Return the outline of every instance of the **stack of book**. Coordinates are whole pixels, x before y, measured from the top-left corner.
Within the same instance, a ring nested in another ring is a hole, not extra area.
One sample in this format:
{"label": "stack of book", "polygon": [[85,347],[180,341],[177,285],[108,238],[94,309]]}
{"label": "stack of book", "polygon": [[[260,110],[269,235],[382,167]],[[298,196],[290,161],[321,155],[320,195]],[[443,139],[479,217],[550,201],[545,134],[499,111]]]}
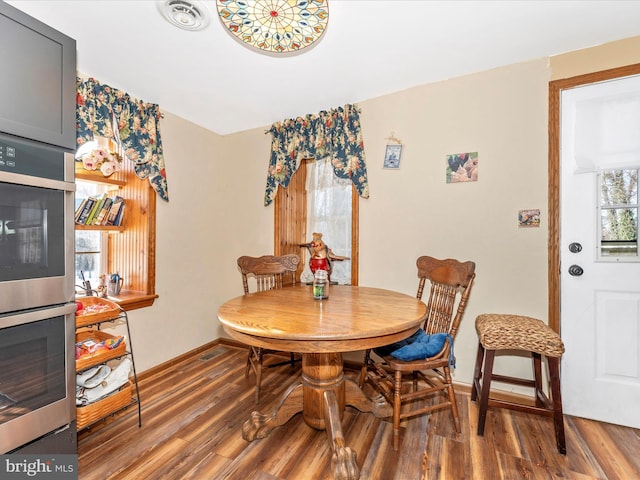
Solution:
{"label": "stack of book", "polygon": [[119,196],[108,197],[105,193],[102,196],[98,197],[89,196],[81,202],[75,213],[75,223],[79,225],[110,226],[121,226],[125,204],[124,199]]}

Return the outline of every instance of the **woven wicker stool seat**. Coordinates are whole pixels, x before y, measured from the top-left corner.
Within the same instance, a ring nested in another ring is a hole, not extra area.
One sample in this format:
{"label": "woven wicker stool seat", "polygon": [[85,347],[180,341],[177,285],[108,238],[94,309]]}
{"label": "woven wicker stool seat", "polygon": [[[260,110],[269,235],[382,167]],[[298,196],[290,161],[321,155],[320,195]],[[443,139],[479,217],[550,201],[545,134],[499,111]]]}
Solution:
{"label": "woven wicker stool seat", "polygon": [[481,314],[476,319],[476,330],[480,341],[485,349],[496,350],[506,350],[511,349],[535,352],[548,357],[561,357],[564,352],[564,345],[559,335],[540,320],[531,317],[505,314]]}
{"label": "woven wicker stool seat", "polygon": [[[483,436],[488,407],[500,407],[553,417],[557,448],[561,454],[566,454],[566,449],[562,409],[559,368],[560,359],[564,351],[564,345],[559,335],[539,319],[513,314],[481,314],[476,319],[476,329],[479,341],[471,395],[473,401],[479,400],[478,435]],[[530,353],[533,365],[533,379],[494,374],[492,370],[496,351],[518,350]],[[490,397],[491,380],[533,388],[535,405],[514,401],[498,400]],[[546,357],[549,372],[550,398],[542,389],[542,357]]]}

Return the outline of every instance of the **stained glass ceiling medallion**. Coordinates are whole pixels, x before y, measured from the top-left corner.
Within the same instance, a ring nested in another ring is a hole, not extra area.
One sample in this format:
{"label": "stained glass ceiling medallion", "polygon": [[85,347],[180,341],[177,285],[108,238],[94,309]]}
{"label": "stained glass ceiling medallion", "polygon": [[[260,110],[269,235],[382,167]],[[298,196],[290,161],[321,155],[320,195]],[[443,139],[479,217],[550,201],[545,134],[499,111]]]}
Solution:
{"label": "stained glass ceiling medallion", "polygon": [[328,0],[217,0],[217,8],[220,19],[229,33],[248,47],[279,56],[298,53],[311,46],[322,37],[326,29],[329,15],[328,8]]}

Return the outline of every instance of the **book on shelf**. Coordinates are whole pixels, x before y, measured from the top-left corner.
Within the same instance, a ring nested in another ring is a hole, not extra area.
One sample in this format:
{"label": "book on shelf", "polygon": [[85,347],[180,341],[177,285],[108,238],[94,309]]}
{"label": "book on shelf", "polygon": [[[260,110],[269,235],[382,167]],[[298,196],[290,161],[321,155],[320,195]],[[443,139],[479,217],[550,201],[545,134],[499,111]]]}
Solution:
{"label": "book on shelf", "polygon": [[106,194],[104,194],[97,198],[97,202],[96,203],[92,209],[85,223],[85,225],[93,225],[95,217],[102,206],[106,197]]}
{"label": "book on shelf", "polygon": [[97,202],[97,198],[90,196],[83,203],[82,210],[78,216],[76,223],[81,225],[85,225],[88,217]]}
{"label": "book on shelf", "polygon": [[80,203],[76,209],[74,215],[75,222],[77,223],[79,219],[88,200],[88,197],[83,198]]}
{"label": "book on shelf", "polygon": [[123,213],[125,204],[125,200],[121,197],[116,195],[109,198],[104,194],[98,197],[90,196],[81,201],[75,213],[75,220],[76,224],[90,226],[121,226]]}
{"label": "book on shelf", "polygon": [[122,226],[123,216],[126,205],[123,200],[121,204],[117,214],[114,221],[114,225],[117,226]]}
{"label": "book on shelf", "polygon": [[124,199],[116,195],[113,199],[112,205],[108,214],[107,217],[106,225],[119,226],[121,225],[122,214],[121,213],[124,209]]}
{"label": "book on shelf", "polygon": [[104,201],[98,214],[97,214],[93,223],[95,225],[105,225],[107,216],[113,202],[113,200],[111,197],[107,197]]}

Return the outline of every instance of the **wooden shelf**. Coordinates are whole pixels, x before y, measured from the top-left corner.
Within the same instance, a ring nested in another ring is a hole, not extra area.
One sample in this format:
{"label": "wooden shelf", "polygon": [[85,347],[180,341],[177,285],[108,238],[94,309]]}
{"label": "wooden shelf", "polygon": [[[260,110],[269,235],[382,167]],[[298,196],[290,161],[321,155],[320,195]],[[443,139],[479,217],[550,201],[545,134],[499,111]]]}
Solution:
{"label": "wooden shelf", "polygon": [[95,182],[113,186],[122,187],[128,183],[126,181],[111,177],[105,177],[100,174],[93,174],[86,171],[88,173],[80,173],[76,170],[75,176],[76,180],[81,180]]}
{"label": "wooden shelf", "polygon": [[121,225],[122,226],[99,225],[84,225],[76,224],[75,227],[76,230],[93,230],[106,231],[121,232],[125,231],[125,227]]}
{"label": "wooden shelf", "polygon": [[123,291],[115,297],[111,297],[111,300],[121,306],[124,310],[129,311],[136,309],[152,306],[155,300],[159,296],[156,294],[146,294],[142,292]]}

